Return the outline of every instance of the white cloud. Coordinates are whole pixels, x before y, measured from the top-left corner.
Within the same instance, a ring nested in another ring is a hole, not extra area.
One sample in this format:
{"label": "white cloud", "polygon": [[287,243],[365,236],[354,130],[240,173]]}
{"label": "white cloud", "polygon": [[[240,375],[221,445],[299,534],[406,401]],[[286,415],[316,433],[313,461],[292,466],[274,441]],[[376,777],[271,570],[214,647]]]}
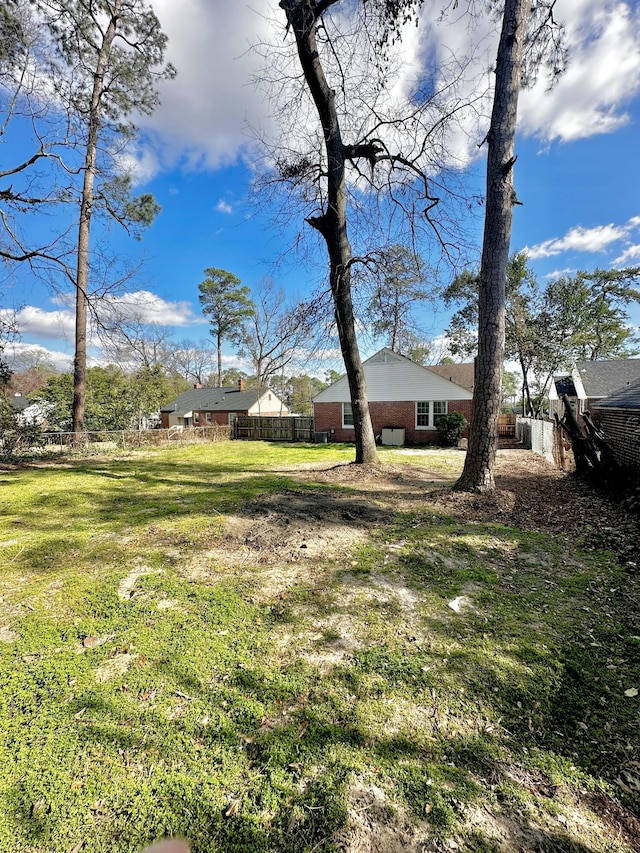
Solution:
{"label": "white cloud", "polygon": [[[628,238],[631,232],[640,226],[640,217],[635,216],[629,219],[625,225],[617,226],[612,223],[588,228],[581,226],[572,227],[563,237],[549,239],[532,247],[525,247],[525,251],[531,260],[556,256],[569,251],[574,251],[592,253],[602,252],[608,249],[611,245]],[[626,255],[626,261],[637,256],[631,245],[620,257],[612,262],[617,265]]]}
{"label": "white cloud", "polygon": [[[202,315],[194,313],[192,304],[186,301],[168,301],[148,291],[140,291],[122,295],[110,295],[103,298],[97,309],[109,312],[146,324],[155,324],[164,326],[187,327],[208,322]],[[75,332],[75,311],[65,308],[49,311],[33,306],[25,306],[16,312],[5,309],[0,310],[0,318],[10,316],[16,320],[19,334],[23,337],[29,336],[48,339],[73,340]],[[53,301],[60,305],[69,305],[74,297],[70,294],[56,297]]]}
{"label": "white cloud", "polygon": [[234,163],[249,140],[247,121],[259,124],[264,112],[262,97],[249,82],[258,67],[258,57],[249,50],[251,45],[261,40],[268,29],[266,18],[276,4],[273,0],[255,0],[254,4],[236,3],[223,0],[153,0],[152,5],[168,38],[167,58],[179,72],[174,80],[162,82],[160,89],[161,103],[151,118],[141,117],[138,122],[156,137],[150,141],[157,150],[157,166],[171,167],[179,163],[186,169],[216,169]]}
{"label": "white cloud", "polygon": [[[18,330],[21,335],[31,335],[43,338],[57,339],[70,337],[74,338],[75,320],[74,311],[64,310],[46,311],[41,308],[33,306],[25,306],[15,313]],[[3,310],[0,314],[7,314]]]}
{"label": "white cloud", "polygon": [[149,291],[142,290],[122,295],[111,295],[102,299],[101,303],[107,310],[112,309],[119,314],[143,323],[171,326],[185,327],[189,325],[207,323],[206,319],[202,316],[194,314],[192,304],[186,301],[169,302]]}
{"label": "white cloud", "polygon": [[621,267],[638,262],[640,262],[640,244],[628,246],[620,256],[615,259],[612,263],[614,266]]}
{"label": "white cloud", "polygon": [[548,80],[542,75],[533,88],[520,94],[520,126],[527,135],[534,135],[545,141],[569,141],[615,131],[630,120],[625,107],[640,91],[640,14],[633,4],[611,0],[559,0],[555,12],[557,19],[565,23],[570,65],[552,90],[548,92]]}
{"label": "white cloud", "polygon": [[[177,78],[160,83],[161,104],[150,118],[141,115],[138,123],[149,136],[122,161],[140,183],[152,177],[158,171],[179,165],[186,170],[214,170],[232,164],[253,146],[254,133],[266,138],[281,132],[294,149],[299,135],[317,127],[317,117],[308,99],[302,103],[286,84],[287,79],[299,80],[300,71],[291,34],[285,40],[285,17],[276,0],[255,0],[251,6],[218,0],[153,0],[152,4],[169,39],[167,57],[177,67]],[[415,93],[417,85],[424,81],[423,64],[434,59],[456,65],[473,51],[474,59],[468,75],[449,88],[447,109],[456,101],[462,103],[478,83],[483,91],[488,88],[490,55],[495,55],[495,43],[488,36],[496,27],[483,15],[470,35],[466,20],[436,26],[440,11],[437,0],[426,0],[423,16],[428,24],[419,28],[408,24],[404,29],[402,45],[397,48],[392,89],[375,94],[382,115],[386,116]],[[478,102],[458,115],[461,130],[441,143],[452,163],[465,166],[476,155],[478,112],[487,114],[486,102]],[[346,121],[355,138],[362,128],[363,103],[369,111],[372,91],[371,68],[355,57],[347,57],[349,93],[351,111]],[[293,96],[299,109],[297,129],[283,126],[279,111],[282,104],[265,96],[265,91],[279,92],[285,101]],[[335,8],[327,18],[328,27],[335,19],[344,24],[352,10],[346,5]],[[264,71],[263,51],[280,66]],[[270,76],[274,79],[265,86],[255,86],[254,80]]]}
{"label": "white cloud", "polygon": [[[138,183],[178,164],[189,170],[213,170],[235,163],[252,142],[252,128],[267,134],[278,125],[277,109],[252,82],[261,73],[262,57],[251,46],[275,42],[286,51],[294,45],[290,36],[284,44],[284,15],[276,0],[253,0],[252,5],[218,0],[154,0],[152,4],[169,39],[167,57],[179,70],[176,79],[160,84],[161,104],[150,118],[140,116],[139,125],[150,134],[143,145],[128,154],[127,167],[136,169]],[[543,139],[567,141],[613,131],[628,121],[625,105],[640,92],[640,13],[633,3],[617,0],[558,0],[555,16],[565,22],[570,53],[570,66],[550,93],[543,74],[534,88],[520,95],[520,122],[523,132]],[[441,141],[452,161],[462,167],[483,153],[477,149],[491,107],[486,97],[492,78],[498,32],[489,15],[477,16],[471,25],[469,16],[460,12],[438,25],[441,0],[425,0],[421,27],[406,26],[400,55],[403,59],[386,105],[399,104],[414,92],[426,64],[436,58],[441,62],[462,62],[466,56],[472,59],[466,71],[450,91],[451,103],[468,101],[471,92],[485,92],[458,114],[458,128]],[[294,56],[286,67],[293,73],[299,73]],[[351,78],[358,80],[357,63],[350,63]],[[338,6],[326,19],[330,21],[337,16]],[[276,73],[273,87],[283,83]],[[274,40],[274,20],[279,33]]]}
{"label": "white cloud", "polygon": [[135,185],[143,184],[152,179],[160,170],[161,166],[158,153],[154,148],[137,140],[135,144],[131,145],[124,151],[119,153],[115,158],[119,168],[124,173],[131,176]]}
{"label": "white cloud", "polygon": [[562,277],[568,275],[575,273],[575,269],[570,267],[562,269],[556,270],[549,273],[544,276],[545,279],[554,280]]}
{"label": "white cloud", "polygon": [[9,364],[13,369],[18,370],[26,369],[30,364],[41,362],[53,364],[59,370],[65,372],[71,370],[73,365],[73,357],[64,352],[50,349],[38,344],[34,344],[19,342],[15,342],[5,352]]}
{"label": "white cloud", "polygon": [[554,238],[524,250],[528,255],[530,259],[537,259],[555,256],[567,251],[598,252],[603,251],[611,244],[623,238],[627,232],[625,228],[611,224],[590,228],[585,228],[581,226],[574,226],[563,238]]}
{"label": "white cloud", "polygon": [[216,207],[216,211],[226,214],[232,214],[233,210],[232,206],[227,202],[222,199],[220,199]]}

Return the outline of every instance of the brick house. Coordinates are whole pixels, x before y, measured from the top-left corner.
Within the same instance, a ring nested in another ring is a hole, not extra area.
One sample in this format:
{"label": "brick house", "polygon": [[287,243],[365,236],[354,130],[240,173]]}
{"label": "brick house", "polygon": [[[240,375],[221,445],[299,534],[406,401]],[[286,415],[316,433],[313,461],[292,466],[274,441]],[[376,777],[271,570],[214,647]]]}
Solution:
{"label": "brick house", "polygon": [[640,474],[640,378],[621,390],[599,401],[594,408],[594,413],[618,462],[622,465],[632,467]]}
{"label": "brick house", "polygon": [[[437,415],[459,411],[469,422],[471,415],[473,365],[440,365],[433,367],[424,367],[385,347],[363,363],[371,417],[375,435],[387,443],[396,443],[395,439],[387,440],[388,430],[404,430],[404,444],[425,445],[439,442],[439,434],[434,426]],[[316,433],[327,433],[331,441],[349,442],[354,440],[353,423],[348,380],[344,376],[313,398]]]}
{"label": "brick house", "polygon": [[238,385],[233,387],[208,388],[196,387],[185,392],[175,399],[161,408],[161,420],[163,429],[175,426],[190,427],[217,424],[230,426],[238,415],[250,415],[270,417],[286,416],[290,413],[287,408],[270,389],[245,390],[243,379],[238,381]]}

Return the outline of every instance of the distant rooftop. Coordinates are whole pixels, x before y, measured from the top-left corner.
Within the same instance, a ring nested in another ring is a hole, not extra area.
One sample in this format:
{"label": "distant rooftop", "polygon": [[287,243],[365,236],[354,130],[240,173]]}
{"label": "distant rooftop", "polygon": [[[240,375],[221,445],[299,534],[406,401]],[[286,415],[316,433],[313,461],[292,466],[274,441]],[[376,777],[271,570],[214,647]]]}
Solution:
{"label": "distant rooftop", "polygon": [[268,389],[252,390],[242,390],[236,386],[230,387],[206,388],[194,388],[185,392],[172,401],[161,408],[161,412],[179,415],[194,411],[226,411],[247,410],[256,403],[258,399],[268,392]]}
{"label": "distant rooftop", "polygon": [[15,393],[11,398],[11,404],[14,410],[14,411],[18,412],[22,411],[29,406],[29,401],[26,397],[19,393]]}
{"label": "distant rooftop", "polygon": [[640,378],[640,359],[616,359],[618,360],[584,361],[577,362],[576,366],[588,398],[595,398],[606,397],[623,389]]}
{"label": "distant rooftop", "polygon": [[640,379],[639,379],[617,392],[600,401],[597,405],[602,408],[625,409],[629,409],[640,410]]}
{"label": "distant rooftop", "polygon": [[473,391],[474,385],[474,363],[449,364],[428,365],[427,369],[435,373],[441,377],[458,385],[469,391]]}

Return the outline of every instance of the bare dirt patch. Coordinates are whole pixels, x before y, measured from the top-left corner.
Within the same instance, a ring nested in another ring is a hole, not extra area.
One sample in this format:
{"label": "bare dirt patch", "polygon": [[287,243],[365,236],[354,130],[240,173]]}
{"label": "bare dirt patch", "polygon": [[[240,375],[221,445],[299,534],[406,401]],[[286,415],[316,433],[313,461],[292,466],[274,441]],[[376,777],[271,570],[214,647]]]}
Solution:
{"label": "bare dirt patch", "polygon": [[464,522],[494,522],[529,530],[583,536],[590,531],[599,532],[601,547],[611,548],[624,559],[635,560],[640,539],[640,519],[632,517],[618,504],[573,475],[561,471],[530,451],[512,447],[498,450],[496,469],[496,490],[493,494],[479,495],[455,492],[443,482],[451,483],[451,474],[431,470],[424,463],[428,457],[424,451],[420,466],[412,463],[412,455],[407,455],[407,465],[362,465],[348,464],[313,470],[306,465],[293,470],[301,481],[346,486],[350,491],[288,492],[250,503],[241,514],[229,523],[228,535],[231,541],[241,541],[254,551],[308,550],[308,555],[327,552],[327,547],[351,544],[362,534],[387,522],[390,509],[408,511],[426,503]]}
{"label": "bare dirt patch", "polygon": [[351,785],[347,793],[349,806],[349,822],[336,840],[339,849],[353,853],[418,853],[423,850],[430,834],[429,825],[412,820],[406,812],[390,801],[383,790],[377,786],[358,782]]}
{"label": "bare dirt patch", "polygon": [[130,600],[136,593],[137,581],[142,577],[153,574],[157,574],[157,570],[143,567],[137,567],[128,573],[128,575],[121,580],[118,586],[118,597],[122,600]]}
{"label": "bare dirt patch", "polygon": [[369,533],[388,522],[388,510],[374,499],[336,491],[290,491],[266,496],[247,503],[238,513],[227,516],[220,535],[202,558],[187,565],[185,571],[192,577],[215,574],[217,566],[239,573],[249,569],[262,601],[285,591],[309,574],[309,563],[321,559],[347,560],[352,547],[367,539]]}

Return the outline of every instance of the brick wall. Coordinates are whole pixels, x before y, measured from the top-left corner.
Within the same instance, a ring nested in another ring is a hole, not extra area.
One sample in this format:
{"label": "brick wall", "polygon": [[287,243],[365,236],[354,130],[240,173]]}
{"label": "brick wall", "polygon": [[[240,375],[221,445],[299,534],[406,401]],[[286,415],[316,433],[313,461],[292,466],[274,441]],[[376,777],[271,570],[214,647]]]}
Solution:
{"label": "brick wall", "polygon": [[[210,412],[211,420],[207,421],[207,413],[203,411],[198,412],[199,418],[197,423],[194,418],[189,418],[190,425],[205,426],[212,424],[225,425],[229,425],[229,412],[225,411],[221,412]],[[169,428],[169,413],[162,412],[161,415],[162,428]],[[239,415],[247,415],[247,410],[235,412]]]}
{"label": "brick wall", "polygon": [[[383,428],[405,428],[405,444],[439,444],[440,437],[437,429],[416,429],[415,401],[404,402],[370,402],[369,407],[375,436],[380,434]],[[319,403],[314,405],[315,431],[329,433],[330,440],[341,442],[354,442],[354,429],[342,427],[342,403]],[[448,412],[459,411],[470,422],[472,400],[450,400],[448,404]]]}
{"label": "brick wall", "polygon": [[[210,424],[229,425],[229,412],[210,412],[211,418]],[[203,426],[207,425],[208,421],[206,420],[207,412],[199,412],[199,418],[198,425]],[[243,411],[238,413],[243,415],[247,413]]]}
{"label": "brick wall", "polygon": [[607,407],[598,409],[600,425],[611,447],[618,462],[624,465],[633,467],[640,472],[640,411],[611,409]]}

